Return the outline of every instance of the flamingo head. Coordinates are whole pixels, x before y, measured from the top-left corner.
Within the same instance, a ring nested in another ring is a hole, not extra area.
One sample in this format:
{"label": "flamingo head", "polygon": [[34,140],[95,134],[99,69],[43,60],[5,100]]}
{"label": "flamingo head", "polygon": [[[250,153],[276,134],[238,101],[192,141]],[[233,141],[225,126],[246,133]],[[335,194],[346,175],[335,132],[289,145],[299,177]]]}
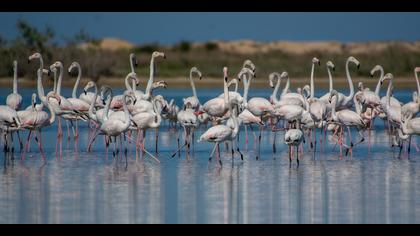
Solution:
{"label": "flamingo head", "polygon": [[223,69],[224,78],[227,83],[228,80],[228,69],[229,68],[225,67]]}
{"label": "flamingo head", "polygon": [[379,65],[377,65],[370,71],[370,75],[373,79],[373,77],[375,73],[375,72],[379,71],[383,71],[383,67]]}
{"label": "flamingo head", "polygon": [[314,64],[318,64],[320,67],[320,60],[318,58],[314,57],[312,60],[313,65]]}
{"label": "flamingo head", "polygon": [[41,58],[41,54],[37,52],[38,53],[35,53],[28,57],[28,65],[30,62],[31,61],[35,59],[40,59]]}
{"label": "flamingo head", "polygon": [[131,53],[130,56],[130,60],[134,66],[135,67],[139,66],[138,65],[138,61],[136,55],[133,53]]}
{"label": "flamingo head", "polygon": [[338,96],[338,92],[336,90],[332,90],[330,93],[329,99],[329,103],[332,103],[332,99],[334,96]]}
{"label": "flamingo head", "polygon": [[91,88],[95,86],[97,84],[93,81],[89,81],[87,85],[84,87],[83,91],[85,95],[87,95],[87,91]]}
{"label": "flamingo head", "polygon": [[163,57],[165,60],[166,58],[166,57],[165,53],[156,51],[152,53],[152,58]]}
{"label": "flamingo head", "polygon": [[335,71],[335,65],[332,63],[334,62],[328,61],[326,64],[327,67],[333,69],[331,70]]}
{"label": "flamingo head", "polygon": [[197,67],[192,67],[190,71],[190,74],[196,73],[199,77],[200,81],[202,79],[202,75],[201,71],[198,70]]}
{"label": "flamingo head", "polygon": [[80,66],[78,62],[72,62],[68,69],[68,73],[70,74],[74,68],[80,68]]}
{"label": "flamingo head", "polygon": [[348,58],[349,63],[350,62],[353,62],[355,65],[356,63],[357,69],[360,69],[360,63],[355,57],[351,56]]}
{"label": "flamingo head", "polygon": [[53,93],[49,93],[47,97],[47,101],[49,101],[49,99],[53,98],[57,100],[59,105],[61,105],[61,98],[57,93],[51,92]]}

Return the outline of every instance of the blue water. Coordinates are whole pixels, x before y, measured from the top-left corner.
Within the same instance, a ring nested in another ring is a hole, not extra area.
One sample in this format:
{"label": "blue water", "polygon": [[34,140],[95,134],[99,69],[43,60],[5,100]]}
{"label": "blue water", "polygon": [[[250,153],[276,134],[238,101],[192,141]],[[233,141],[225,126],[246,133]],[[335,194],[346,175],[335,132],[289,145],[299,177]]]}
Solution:
{"label": "blue water", "polygon": [[[382,128],[382,122],[378,121],[376,131],[372,133],[372,151],[368,153],[367,142],[356,147],[352,158],[339,159],[339,149],[328,143],[323,151],[311,152],[306,144],[300,167],[295,163],[289,168],[287,147],[282,143],[283,133],[279,132],[276,138],[277,154],[272,153],[273,133],[265,130],[263,134],[260,160],[255,160],[256,150],[251,134],[249,146],[245,147],[244,136],[242,131],[240,145],[244,155],[244,162],[237,155],[232,162],[231,154],[222,149],[222,168],[215,161],[208,163],[208,157],[212,147],[209,143],[195,144],[193,153],[188,159],[183,151],[180,157],[170,158],[171,154],[177,147],[178,132],[170,129],[166,125],[159,130],[159,165],[147,156],[139,157],[133,150],[114,159],[111,152],[105,153],[103,139],[98,139],[92,153],[86,153],[87,133],[87,124],[80,124],[79,152],[74,151],[73,141],[67,143],[65,133],[62,156],[56,154],[56,125],[43,131],[44,146],[47,156],[45,163],[42,159],[34,142],[23,160],[18,152],[11,156],[0,155],[3,165],[0,165],[0,223],[420,223],[420,166],[416,150],[409,156],[405,154],[401,156],[388,146],[388,138]],[[188,90],[169,89],[160,91],[168,99],[175,98],[179,101],[192,92]],[[198,91],[203,101],[223,92],[218,88]],[[155,132],[150,130],[147,135],[146,148],[154,153]],[[407,91],[396,91],[396,97],[402,101],[409,101],[412,95]],[[271,90],[255,90],[249,96],[268,96]],[[32,90],[24,88],[25,105],[29,105]],[[2,87],[0,98],[2,105],[10,89]],[[63,94],[70,95],[71,91],[66,89]],[[196,132],[197,139],[204,129]]]}

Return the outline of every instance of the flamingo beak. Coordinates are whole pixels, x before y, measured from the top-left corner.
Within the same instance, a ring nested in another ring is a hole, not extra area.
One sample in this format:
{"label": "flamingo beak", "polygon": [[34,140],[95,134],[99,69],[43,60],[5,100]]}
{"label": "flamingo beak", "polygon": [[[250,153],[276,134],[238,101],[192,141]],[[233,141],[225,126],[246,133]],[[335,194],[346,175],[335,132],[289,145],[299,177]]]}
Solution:
{"label": "flamingo beak", "polygon": [[28,63],[29,65],[31,60],[30,61],[29,57],[27,61]]}
{"label": "flamingo beak", "polygon": [[321,62],[319,60],[318,63],[319,67],[321,64]]}
{"label": "flamingo beak", "polygon": [[200,75],[199,80],[202,80],[203,77],[201,76]]}
{"label": "flamingo beak", "polygon": [[360,68],[360,64],[358,64],[357,67],[358,71]]}
{"label": "flamingo beak", "polygon": [[85,95],[87,95],[87,91],[84,89],[83,91]]}
{"label": "flamingo beak", "polygon": [[335,67],[333,67],[332,70],[335,71]]}
{"label": "flamingo beak", "polygon": [[106,101],[103,99],[102,98],[102,102],[104,106],[106,105]]}

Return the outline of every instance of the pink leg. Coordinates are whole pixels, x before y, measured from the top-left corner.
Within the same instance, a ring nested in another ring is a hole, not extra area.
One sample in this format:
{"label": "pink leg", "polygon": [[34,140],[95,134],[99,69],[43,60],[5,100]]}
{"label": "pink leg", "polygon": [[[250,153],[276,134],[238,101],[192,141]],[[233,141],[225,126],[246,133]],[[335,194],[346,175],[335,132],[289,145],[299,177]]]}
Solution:
{"label": "pink leg", "polygon": [[46,159],[45,156],[42,145],[42,139],[41,132],[39,131],[35,131],[35,138],[36,136],[35,140],[37,141],[39,148],[41,154],[43,159],[45,160]]}

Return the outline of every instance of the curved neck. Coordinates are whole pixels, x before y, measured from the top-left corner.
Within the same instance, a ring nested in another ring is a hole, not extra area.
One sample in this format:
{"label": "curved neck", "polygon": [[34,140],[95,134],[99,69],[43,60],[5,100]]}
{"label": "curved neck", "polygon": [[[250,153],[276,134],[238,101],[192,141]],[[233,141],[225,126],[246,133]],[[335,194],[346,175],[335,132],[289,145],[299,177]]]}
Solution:
{"label": "curved neck", "polygon": [[46,100],[46,99],[42,83],[42,78],[43,74],[42,71],[40,73],[39,70],[41,70],[41,69],[38,70],[37,75],[38,75],[37,82],[37,86],[38,96],[42,103],[45,104]]}
{"label": "curved neck", "polygon": [[390,107],[391,95],[391,91],[393,83],[393,79],[390,79],[388,87],[386,96],[387,100],[386,107]]}
{"label": "curved neck", "polygon": [[384,71],[382,67],[380,67],[380,77],[377,84],[375,91],[375,93],[379,98],[380,94],[379,94],[380,92],[381,82],[384,76]]}
{"label": "curved neck", "polygon": [[74,86],[72,94],[72,98],[77,98],[77,91],[81,78],[81,67],[78,63],[76,66],[78,70],[78,74],[77,79]]}
{"label": "curved neck", "polygon": [[311,85],[311,93],[310,98],[313,99],[314,97],[314,73],[315,63],[312,63],[311,76],[310,87]]}
{"label": "curved neck", "polygon": [[193,94],[193,95],[197,101],[199,101],[196,90],[195,83],[194,83],[192,75],[193,73],[194,72],[190,71],[190,77],[189,77],[192,90]]}
{"label": "curved neck", "polygon": [[153,83],[155,71],[155,66],[154,59],[156,58],[152,57],[150,63],[150,75],[145,92],[146,97],[149,98],[150,96],[151,90]]}
{"label": "curved neck", "polygon": [[285,87],[282,92],[281,96],[283,96],[288,93],[288,92],[290,88],[290,79],[288,76],[287,79]]}
{"label": "curved neck", "polygon": [[125,85],[127,90],[135,91],[133,86],[133,89],[130,85],[129,81],[132,80],[134,81],[132,81],[133,85],[137,82],[130,76],[127,76],[125,79]]}
{"label": "curved neck", "polygon": [[332,108],[331,112],[333,120],[336,120],[336,105],[338,101],[338,94],[335,94],[332,101]]}
{"label": "curved neck", "polygon": [[[417,94],[420,99],[420,86],[418,76],[416,72],[415,71],[415,75],[417,90]],[[419,100],[418,103],[420,103]]]}
{"label": "curved neck", "polygon": [[329,78],[329,90],[330,94],[333,89],[333,80],[331,70],[329,66],[327,66],[327,70]]}
{"label": "curved neck", "polygon": [[278,103],[279,101],[278,96],[278,92],[281,82],[281,78],[277,76],[276,75],[277,81],[276,85],[271,96],[271,98],[274,103]]}
{"label": "curved neck", "polygon": [[346,74],[349,86],[350,92],[349,96],[347,97],[346,98],[347,102],[352,100],[352,99],[354,95],[354,87],[351,76],[350,77],[349,66],[350,60],[347,60],[346,65]]}
{"label": "curved neck", "polygon": [[239,126],[237,114],[238,110],[237,106],[235,106],[235,109],[231,109],[233,108],[230,105],[231,118],[233,122],[234,126],[233,133],[236,134],[239,132]]}
{"label": "curved neck", "polygon": [[253,76],[251,74],[247,73],[246,72],[243,76],[244,84],[244,102],[247,103],[248,96],[251,80]]}
{"label": "curved neck", "polygon": [[110,105],[113,99],[113,93],[111,90],[110,94],[111,96],[107,100],[104,110],[105,108],[104,112],[103,121],[104,121],[108,120],[109,116]]}
{"label": "curved neck", "polygon": [[[357,114],[360,115],[361,115],[362,111],[361,110],[361,106],[360,102],[355,98],[358,96],[354,96],[353,100],[356,111]],[[360,93],[362,92],[357,92]]]}
{"label": "curved neck", "polygon": [[17,63],[15,63],[14,66],[14,71],[13,86],[13,93],[16,94],[17,94],[18,90],[17,92]]}
{"label": "curved neck", "polygon": [[95,92],[94,97],[91,102],[89,109],[89,113],[88,113],[91,119],[97,120],[96,116],[93,112],[94,108],[95,107],[98,96],[98,88],[95,82],[94,84],[94,90]]}
{"label": "curved neck", "polygon": [[[130,55],[130,64],[131,72],[135,74],[135,70],[133,61],[134,59],[134,55]],[[132,87],[133,91],[136,91],[137,90],[137,86],[136,81],[133,80],[132,83]]]}
{"label": "curved neck", "polygon": [[123,107],[125,120],[124,122],[125,126],[124,126],[126,130],[130,125],[130,116],[127,105],[126,101],[127,97],[128,96],[124,96],[123,99]]}
{"label": "curved neck", "polygon": [[39,59],[40,65],[39,69],[43,70],[44,68],[44,64],[42,56],[40,56]]}
{"label": "curved neck", "polygon": [[56,116],[56,115],[52,108],[50,103],[48,102],[47,108],[48,108],[50,112],[50,116],[49,123],[51,125],[55,122]]}
{"label": "curved neck", "polygon": [[224,83],[224,102],[226,106],[227,106],[227,105],[229,102],[229,95],[228,86],[225,78],[223,79]]}
{"label": "curved neck", "polygon": [[63,66],[61,63],[59,67],[58,70],[59,68],[59,73],[57,85],[57,94],[60,95],[61,95],[61,87],[63,76]]}
{"label": "curved neck", "polygon": [[153,103],[154,111],[156,114],[156,120],[149,126],[152,128],[156,128],[160,126],[162,119],[161,114],[161,110],[157,109],[157,104],[156,106],[157,101],[154,101]]}

